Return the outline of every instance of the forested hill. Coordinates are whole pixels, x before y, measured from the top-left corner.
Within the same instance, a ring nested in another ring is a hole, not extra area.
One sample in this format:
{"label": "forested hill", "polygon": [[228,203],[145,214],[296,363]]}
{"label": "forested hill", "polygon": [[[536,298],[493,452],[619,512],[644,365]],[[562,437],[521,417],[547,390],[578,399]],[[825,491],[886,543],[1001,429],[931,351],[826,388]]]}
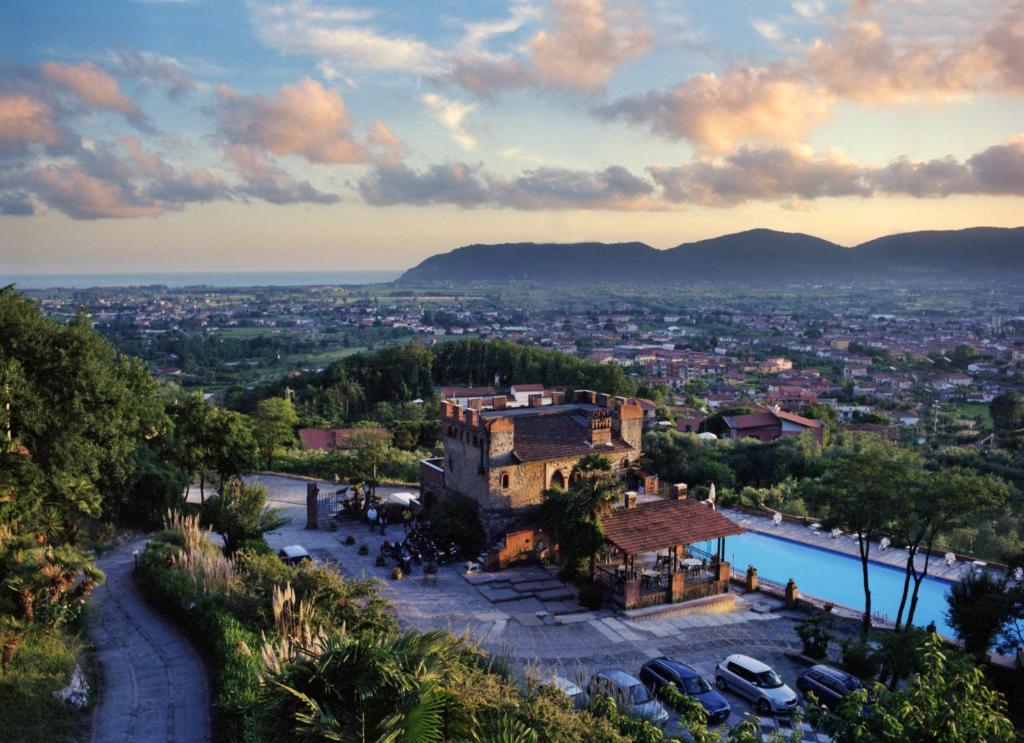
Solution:
{"label": "forested hill", "polygon": [[401,276],[398,282],[408,284],[456,281],[496,281],[523,280],[547,282],[703,281],[830,280],[871,276],[992,278],[1024,274],[1024,228],[978,228],[964,230],[915,232],[887,236],[849,248],[809,235],[756,229],[658,250],[642,243],[516,243],[492,245],[470,245],[430,257]]}
{"label": "forested hill", "polygon": [[292,390],[300,413],[332,420],[359,417],[372,411],[381,403],[393,404],[431,398],[438,387],[447,386],[540,383],[555,387],[588,388],[619,395],[632,395],[635,391],[634,385],[618,365],[606,365],[555,351],[503,341],[469,338],[429,346],[418,343],[352,355],[329,366],[321,372],[312,372],[248,390],[237,388],[229,396],[228,405],[242,411],[254,411],[259,400],[284,394],[286,387]]}

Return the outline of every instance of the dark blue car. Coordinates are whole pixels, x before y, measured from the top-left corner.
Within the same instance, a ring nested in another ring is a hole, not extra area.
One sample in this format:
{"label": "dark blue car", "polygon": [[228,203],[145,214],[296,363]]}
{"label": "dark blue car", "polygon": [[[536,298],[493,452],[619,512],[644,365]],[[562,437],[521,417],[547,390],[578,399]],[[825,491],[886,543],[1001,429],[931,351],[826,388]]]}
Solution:
{"label": "dark blue car", "polygon": [[797,681],[797,685],[802,695],[807,700],[812,693],[819,703],[831,709],[837,708],[844,698],[850,694],[861,689],[862,685],[857,678],[843,671],[824,665],[815,665],[802,672]]}
{"label": "dark blue car", "polygon": [[639,677],[656,695],[666,684],[674,684],[679,691],[697,700],[707,712],[711,723],[720,723],[728,719],[731,713],[731,707],[725,698],[718,692],[693,668],[679,661],[666,657],[659,657],[649,661],[642,666]]}

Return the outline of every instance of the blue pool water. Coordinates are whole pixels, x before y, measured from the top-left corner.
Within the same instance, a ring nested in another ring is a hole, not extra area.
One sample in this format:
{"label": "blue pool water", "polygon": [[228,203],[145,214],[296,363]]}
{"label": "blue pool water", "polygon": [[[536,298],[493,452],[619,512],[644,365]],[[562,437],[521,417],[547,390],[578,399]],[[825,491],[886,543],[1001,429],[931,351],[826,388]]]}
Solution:
{"label": "blue pool water", "polygon": [[[858,558],[824,549],[754,532],[748,532],[742,535],[726,538],[726,557],[735,573],[743,573],[748,565],[755,565],[761,577],[784,584],[793,577],[801,593],[860,610],[864,609],[864,599],[861,566]],[[903,587],[904,574],[901,569],[871,562],[869,568],[873,613],[880,613],[890,620],[895,620]],[[945,620],[946,596],[950,582],[928,576],[921,585],[914,624],[922,627],[933,621],[941,634],[951,637],[955,635]],[[716,547],[711,543],[704,549],[713,553]]]}

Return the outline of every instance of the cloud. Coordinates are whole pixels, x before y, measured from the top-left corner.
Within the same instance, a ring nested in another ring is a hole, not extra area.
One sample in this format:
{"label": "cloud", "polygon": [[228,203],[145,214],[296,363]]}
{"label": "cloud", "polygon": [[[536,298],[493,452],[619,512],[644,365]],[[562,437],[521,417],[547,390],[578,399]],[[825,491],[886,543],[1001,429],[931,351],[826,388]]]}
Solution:
{"label": "cloud", "polygon": [[678,167],[652,167],[647,169],[655,182],[661,187],[664,198],[672,203],[711,206],[729,206],[751,200],[781,200],[795,198],[810,200],[827,196],[868,196],[872,190],[863,182],[863,169],[846,159],[832,154],[816,155],[809,148],[777,146],[765,148],[741,147],[736,153],[717,160],[700,160]]}
{"label": "cloud", "polygon": [[340,196],[318,190],[307,181],[298,181],[276,165],[261,157],[253,148],[242,145],[232,145],[227,148],[225,153],[243,179],[243,184],[236,189],[239,193],[280,205],[299,203],[330,204],[342,201]]}
{"label": "cloud", "polygon": [[719,153],[731,151],[740,141],[785,142],[800,140],[827,117],[833,98],[829,93],[775,68],[736,68],[720,77],[712,73],[691,76],[676,88],[666,92],[652,91],[624,98],[612,104],[597,108],[597,115],[606,120],[622,120],[647,126],[656,133],[672,139],[686,139],[709,151]]}
{"label": "cloud", "polygon": [[514,6],[508,19],[493,22],[467,25],[464,38],[449,61],[446,79],[482,97],[489,97],[502,90],[533,86],[592,91],[605,85],[619,66],[646,54],[653,42],[653,34],[644,22],[643,10],[633,3],[610,5],[601,0],[552,0],[548,7],[546,27],[537,31],[522,45],[510,51],[496,52],[486,49],[485,42],[494,36],[513,32],[542,17],[534,6]]}
{"label": "cloud", "polygon": [[903,157],[881,167],[863,166],[835,152],[817,153],[805,146],[741,147],[737,152],[718,159],[699,160],[677,167],[652,166],[647,171],[661,189],[662,197],[670,203],[725,207],[751,201],[773,201],[801,206],[818,198],[887,195],[920,198],[939,198],[957,195],[1024,196],[1024,138],[1016,138],[1006,143],[992,146],[962,162],[952,156],[916,162]]}
{"label": "cloud", "polygon": [[292,0],[288,2],[271,3],[251,1],[249,5],[251,20],[257,36],[263,43],[286,54],[310,54],[325,57],[347,68],[413,72],[419,74],[435,74],[441,72],[443,54],[422,41],[410,36],[384,34],[367,24],[374,16],[373,11],[347,8],[335,8],[313,0]]}
{"label": "cloud", "polygon": [[658,207],[648,198],[655,190],[650,183],[629,173],[625,168],[614,166],[595,172],[543,167],[526,171],[518,177],[508,178],[487,173],[481,165],[470,165],[459,161],[432,165],[421,171],[416,171],[403,164],[395,167],[371,168],[358,185],[364,200],[373,205],[388,206],[400,204],[421,205],[449,204],[467,208],[484,206],[525,210],[556,209],[640,209]]}
{"label": "cloud", "polygon": [[241,94],[223,85],[217,89],[213,108],[221,134],[228,143],[258,147],[278,155],[300,155],[311,162],[336,164],[364,162],[368,156],[365,146],[355,140],[343,98],[338,92],[323,87],[319,82],[307,77],[295,84],[281,86],[272,97]]}
{"label": "cloud", "polygon": [[61,143],[66,136],[56,119],[56,113],[51,105],[46,101],[27,94],[0,95],[0,151],[21,151],[29,144],[36,143],[46,146],[54,147]]}
{"label": "cloud", "polygon": [[[712,73],[691,75],[671,90],[634,94],[594,110],[603,119],[622,120],[646,127],[667,138],[688,140],[708,152],[727,153],[744,143],[798,143],[827,118],[833,103],[845,99],[864,105],[879,106],[922,102],[933,104],[980,94],[1016,95],[1024,89],[1024,2],[1019,1],[987,18],[984,26],[951,39],[925,34],[893,34],[873,16],[872,8],[863,3],[843,21],[835,23],[828,38],[818,38],[790,57],[767,67],[733,67],[720,75]],[[822,2],[794,2],[794,11],[806,18],[815,18],[827,8]],[[754,20],[754,26],[765,39],[778,40],[784,35],[776,24]]]}
{"label": "cloud", "polygon": [[49,165],[34,172],[30,181],[35,190],[37,197],[50,206],[63,212],[74,219],[87,220],[106,218],[152,217],[162,213],[162,206],[133,189],[126,188],[120,184],[102,179],[88,173],[76,163]]}
{"label": "cloud", "polygon": [[421,100],[430,108],[436,118],[448,131],[452,139],[464,150],[471,150],[475,148],[477,143],[474,137],[464,130],[462,123],[464,118],[475,109],[475,105],[449,99],[434,93],[426,93],[421,96]]}
{"label": "cloud", "polygon": [[656,208],[656,204],[648,198],[655,190],[649,182],[632,174],[623,166],[611,166],[600,171],[585,171],[544,167],[526,171],[523,175],[511,180],[491,178],[490,183],[496,205],[523,210],[548,209],[592,209],[631,210]]}
{"label": "cloud", "polygon": [[60,86],[83,103],[94,108],[104,108],[119,112],[129,118],[138,119],[140,113],[135,103],[120,91],[118,80],[92,63],[87,61],[73,64],[61,64],[54,62],[45,62],[39,68],[44,78]]}
{"label": "cloud", "polygon": [[479,206],[489,199],[488,187],[481,175],[481,166],[474,166],[463,163],[432,164],[424,171],[416,172],[404,164],[372,168],[359,180],[359,189],[365,202],[378,206],[387,206],[401,204],[423,205],[436,204],[452,204],[464,207]]}
{"label": "cloud", "polygon": [[36,213],[35,207],[28,193],[21,191],[8,191],[0,190],[0,215],[5,216],[30,216]]}
{"label": "cloud", "polygon": [[168,96],[173,100],[179,100],[197,88],[196,80],[180,61],[172,57],[136,50],[125,50],[112,53],[112,64],[119,74],[152,83],[167,86]]}
{"label": "cloud", "polygon": [[652,35],[649,29],[637,20],[638,8],[629,6],[612,13],[602,0],[552,0],[550,7],[551,27],[540,31],[529,42],[530,60],[540,80],[550,85],[589,90],[600,88],[609,80],[618,65],[643,56],[651,46]]}

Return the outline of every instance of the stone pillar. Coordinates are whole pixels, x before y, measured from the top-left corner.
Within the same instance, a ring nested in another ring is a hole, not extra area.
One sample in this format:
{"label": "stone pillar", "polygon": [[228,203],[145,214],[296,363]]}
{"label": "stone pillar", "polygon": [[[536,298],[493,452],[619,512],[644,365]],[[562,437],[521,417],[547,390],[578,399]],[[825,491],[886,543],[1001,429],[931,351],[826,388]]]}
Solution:
{"label": "stone pillar", "polygon": [[745,586],[747,591],[754,591],[758,590],[759,582],[757,570],[754,566],[750,565],[746,572],[746,582]]}
{"label": "stone pillar", "polygon": [[636,579],[624,581],[622,590],[623,608],[628,609],[634,608],[639,603],[640,595],[640,581]]}
{"label": "stone pillar", "polygon": [[685,586],[685,575],[681,572],[672,572],[669,577],[670,579],[670,603],[678,603],[683,601]]}
{"label": "stone pillar", "polygon": [[716,580],[728,582],[731,578],[731,567],[729,562],[720,561],[717,565],[717,571]]}
{"label": "stone pillar", "polygon": [[307,518],[306,529],[312,529],[314,530],[318,528],[318,486],[311,482],[307,484],[306,502]]}
{"label": "stone pillar", "polygon": [[790,578],[785,587],[785,600],[787,608],[791,608],[795,607],[796,603],[800,598],[800,594],[796,585],[794,579]]}

